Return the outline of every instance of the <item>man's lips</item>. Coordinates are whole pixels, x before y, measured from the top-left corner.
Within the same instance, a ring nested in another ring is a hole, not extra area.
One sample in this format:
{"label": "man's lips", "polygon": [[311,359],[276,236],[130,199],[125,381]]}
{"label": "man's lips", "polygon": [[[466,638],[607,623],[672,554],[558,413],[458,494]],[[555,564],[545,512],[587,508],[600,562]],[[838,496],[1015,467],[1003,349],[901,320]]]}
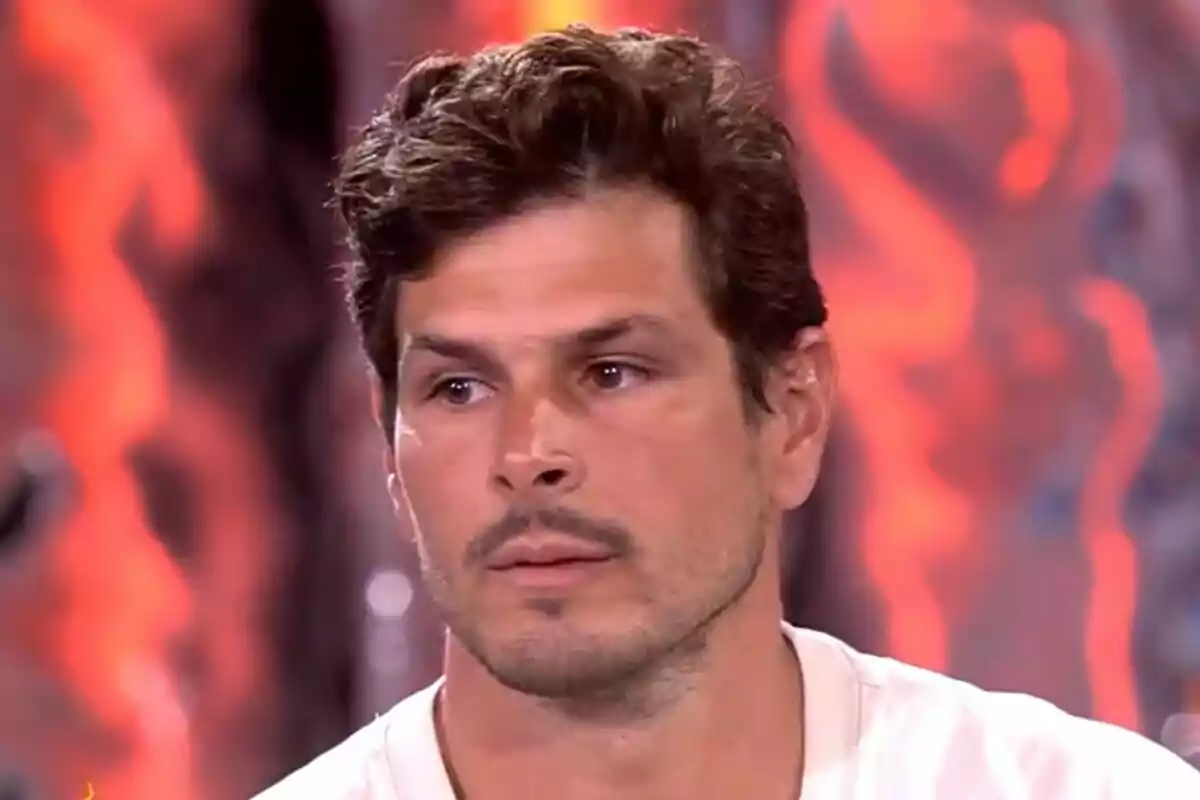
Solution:
{"label": "man's lips", "polygon": [[612,559],[616,555],[612,550],[602,545],[560,536],[528,535],[512,540],[499,548],[484,562],[489,570],[501,571],[517,568],[543,568],[592,562],[597,563]]}

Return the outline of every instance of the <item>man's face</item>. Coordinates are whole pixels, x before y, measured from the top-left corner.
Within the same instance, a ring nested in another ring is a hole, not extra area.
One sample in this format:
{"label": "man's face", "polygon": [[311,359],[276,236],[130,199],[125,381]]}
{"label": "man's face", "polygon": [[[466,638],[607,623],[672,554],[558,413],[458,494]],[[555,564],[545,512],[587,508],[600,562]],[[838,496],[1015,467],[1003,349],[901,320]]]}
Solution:
{"label": "man's face", "polygon": [[710,621],[735,604],[757,578],[782,506],[799,504],[811,486],[824,418],[795,436],[788,413],[750,422],[742,400],[729,344],[712,324],[697,285],[688,228],[682,210],[654,194],[626,190],[605,192],[528,211],[447,249],[427,280],[405,284],[396,310],[401,351],[393,497],[411,514],[427,582],[456,639],[502,683],[528,693],[555,698],[595,690],[632,677],[701,636]]}

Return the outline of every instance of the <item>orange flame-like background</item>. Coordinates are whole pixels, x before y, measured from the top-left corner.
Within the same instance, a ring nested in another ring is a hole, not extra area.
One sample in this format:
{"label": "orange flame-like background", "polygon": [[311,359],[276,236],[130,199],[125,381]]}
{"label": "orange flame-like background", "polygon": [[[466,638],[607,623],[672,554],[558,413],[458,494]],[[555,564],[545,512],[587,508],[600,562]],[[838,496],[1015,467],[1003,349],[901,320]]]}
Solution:
{"label": "orange flame-like background", "polygon": [[464,49],[575,21],[692,30],[718,42],[770,84],[801,148],[819,275],[827,289],[843,372],[843,413],[817,497],[797,518],[788,613],[862,646],[997,688],[1034,692],[1078,712],[1170,739],[1200,712],[1200,343],[1200,323],[1190,301],[1200,282],[1200,94],[1200,12],[1188,2],[988,3],[971,0],[553,0],[355,3],[328,0],[13,0],[0,27],[0,480],[0,796],[74,797],[90,782],[99,798],[242,799],[331,744],[436,672],[438,626],[384,501],[361,372],[328,266],[338,259],[323,202],[342,131],[362,121],[397,74],[392,64],[432,49]]}

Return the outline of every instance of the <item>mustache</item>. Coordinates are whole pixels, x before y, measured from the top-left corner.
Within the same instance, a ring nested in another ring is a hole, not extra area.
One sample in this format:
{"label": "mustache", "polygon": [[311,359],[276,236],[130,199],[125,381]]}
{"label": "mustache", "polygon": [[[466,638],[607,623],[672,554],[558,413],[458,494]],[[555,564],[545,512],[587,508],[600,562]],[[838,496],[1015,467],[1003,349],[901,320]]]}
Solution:
{"label": "mustache", "polygon": [[597,520],[563,507],[548,507],[529,510],[512,508],[501,518],[490,525],[479,535],[468,544],[464,559],[467,567],[479,566],[496,551],[510,541],[535,528],[563,533],[587,542],[600,545],[613,551],[616,557],[628,556],[634,549],[633,538],[629,531],[617,523]]}

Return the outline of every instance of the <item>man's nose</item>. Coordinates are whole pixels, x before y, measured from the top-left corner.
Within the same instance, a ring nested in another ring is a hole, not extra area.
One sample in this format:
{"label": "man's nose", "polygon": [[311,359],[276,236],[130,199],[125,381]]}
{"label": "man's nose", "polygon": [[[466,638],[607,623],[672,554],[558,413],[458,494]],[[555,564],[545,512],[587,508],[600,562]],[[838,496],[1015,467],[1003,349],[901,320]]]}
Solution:
{"label": "man's nose", "polygon": [[571,493],[582,484],[586,472],[570,440],[571,419],[568,413],[547,397],[533,398],[515,398],[507,404],[501,425],[498,457],[491,477],[502,491],[512,494],[542,496],[531,498],[539,501]]}

